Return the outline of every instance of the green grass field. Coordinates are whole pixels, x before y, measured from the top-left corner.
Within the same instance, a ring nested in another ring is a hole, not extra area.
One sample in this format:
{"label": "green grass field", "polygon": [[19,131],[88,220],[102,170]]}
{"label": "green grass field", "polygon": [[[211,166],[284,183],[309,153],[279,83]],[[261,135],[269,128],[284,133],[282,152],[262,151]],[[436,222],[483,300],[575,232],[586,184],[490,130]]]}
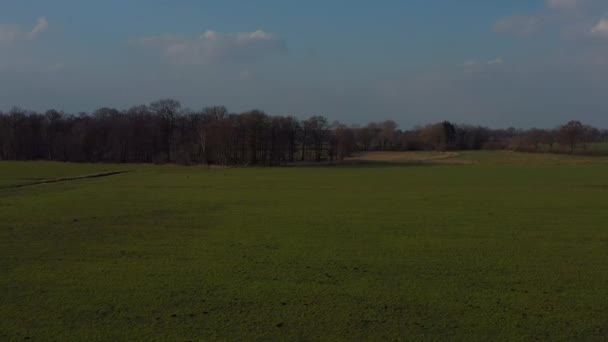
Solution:
{"label": "green grass field", "polygon": [[[279,340],[552,340],[608,340],[608,158],[523,154],[504,152],[477,152],[454,156],[455,164],[352,165],[339,167],[210,169],[197,167],[0,162],[0,341],[128,341]],[[107,177],[10,188],[34,180],[63,178],[118,170],[133,172]]]}
{"label": "green grass field", "polygon": [[[591,143],[584,145],[580,144],[574,149],[574,154],[581,155],[591,154],[596,155],[601,155],[608,156],[608,142],[600,142],[596,143]],[[548,153],[553,151],[554,152],[569,153],[570,151],[569,146],[561,145],[556,143],[552,147],[548,145],[539,145],[539,152],[544,152]]]}

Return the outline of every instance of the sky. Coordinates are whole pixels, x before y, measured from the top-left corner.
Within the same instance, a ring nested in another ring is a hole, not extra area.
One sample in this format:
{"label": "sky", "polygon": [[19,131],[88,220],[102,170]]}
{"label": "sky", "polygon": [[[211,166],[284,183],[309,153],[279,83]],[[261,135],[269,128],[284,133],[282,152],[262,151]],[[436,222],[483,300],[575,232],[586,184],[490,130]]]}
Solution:
{"label": "sky", "polygon": [[608,128],[608,1],[604,0],[331,0],[238,0],[116,0],[94,1],[70,0],[0,0],[0,109],[7,110],[14,106],[40,111],[52,108],[72,113],[89,112],[104,106],[122,109],[164,98],[175,98],[194,111],[211,105],[225,105],[234,113],[258,108],[270,114],[304,116],[321,115],[353,125],[393,118],[403,128],[444,120],[496,127],[553,127],[573,119]]}

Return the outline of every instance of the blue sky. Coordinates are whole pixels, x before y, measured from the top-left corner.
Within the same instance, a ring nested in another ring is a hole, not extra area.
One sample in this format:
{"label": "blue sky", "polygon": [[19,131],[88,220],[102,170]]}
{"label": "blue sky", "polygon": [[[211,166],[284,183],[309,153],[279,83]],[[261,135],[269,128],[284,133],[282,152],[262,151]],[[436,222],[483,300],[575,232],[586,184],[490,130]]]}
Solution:
{"label": "blue sky", "polygon": [[105,105],[123,108],[165,97],[174,97],[193,110],[220,103],[237,112],[258,107],[272,114],[290,114],[302,117],[319,114],[351,124],[393,118],[405,128],[438,120],[483,124],[488,126],[551,127],[570,119],[579,119],[594,125],[608,126],[608,101],[604,99],[608,84],[608,2],[596,0],[515,0],[494,1],[410,0],[373,2],[357,0],[315,1],[275,0],[261,1],[151,1],[3,0],[0,15],[0,109],[17,106],[38,110],[54,108],[70,112],[89,111]]}

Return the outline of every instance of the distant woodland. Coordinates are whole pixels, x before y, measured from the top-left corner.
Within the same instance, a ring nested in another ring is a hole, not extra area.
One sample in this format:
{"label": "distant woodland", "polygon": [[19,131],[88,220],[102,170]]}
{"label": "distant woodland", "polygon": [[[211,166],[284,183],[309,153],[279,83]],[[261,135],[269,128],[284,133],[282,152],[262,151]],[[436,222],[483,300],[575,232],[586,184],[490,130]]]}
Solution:
{"label": "distant woodland", "polygon": [[74,115],[52,110],[40,113],[15,108],[7,112],[0,111],[0,160],[44,160],[80,162],[209,164],[213,165],[279,165],[303,163],[340,161],[360,151],[475,150],[487,149],[553,153],[608,154],[608,149],[594,148],[608,143],[608,130],[592,127],[577,121],[571,121],[553,129],[494,129],[472,125],[456,124],[445,121],[409,130],[401,130],[392,120],[359,126],[351,126],[338,122],[331,122],[323,116],[315,116],[302,120],[289,116],[273,116],[257,110],[237,114],[231,113],[224,107],[209,107],[197,112],[183,110],[178,100],[166,99],[120,111],[112,108],[102,108],[91,114],[82,113]]}

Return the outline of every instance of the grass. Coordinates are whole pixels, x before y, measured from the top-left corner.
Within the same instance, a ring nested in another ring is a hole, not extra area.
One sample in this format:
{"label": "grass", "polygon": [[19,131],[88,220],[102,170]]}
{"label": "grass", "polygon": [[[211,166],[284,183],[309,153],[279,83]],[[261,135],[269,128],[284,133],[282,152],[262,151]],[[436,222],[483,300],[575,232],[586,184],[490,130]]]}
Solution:
{"label": "grass", "polygon": [[55,178],[127,168],[134,172],[107,177],[0,190],[0,340],[176,340],[504,340],[606,340],[608,336],[608,229],[608,158],[595,158],[494,152],[460,153],[457,165],[358,165],[353,167],[210,169],[200,167],[83,165],[44,163],[0,163],[0,178],[6,185],[22,182],[24,177]]}
{"label": "grass", "polygon": [[[608,142],[596,142],[598,143],[580,144],[574,148],[574,154],[583,155],[601,155],[608,156]],[[542,144],[538,147],[540,152],[553,153],[570,153],[570,147],[566,145],[554,144],[552,147],[546,144]]]}
{"label": "grass", "polygon": [[608,142],[604,142],[602,143],[595,143],[588,146],[589,150],[597,152],[601,152],[606,153],[608,154]]}

